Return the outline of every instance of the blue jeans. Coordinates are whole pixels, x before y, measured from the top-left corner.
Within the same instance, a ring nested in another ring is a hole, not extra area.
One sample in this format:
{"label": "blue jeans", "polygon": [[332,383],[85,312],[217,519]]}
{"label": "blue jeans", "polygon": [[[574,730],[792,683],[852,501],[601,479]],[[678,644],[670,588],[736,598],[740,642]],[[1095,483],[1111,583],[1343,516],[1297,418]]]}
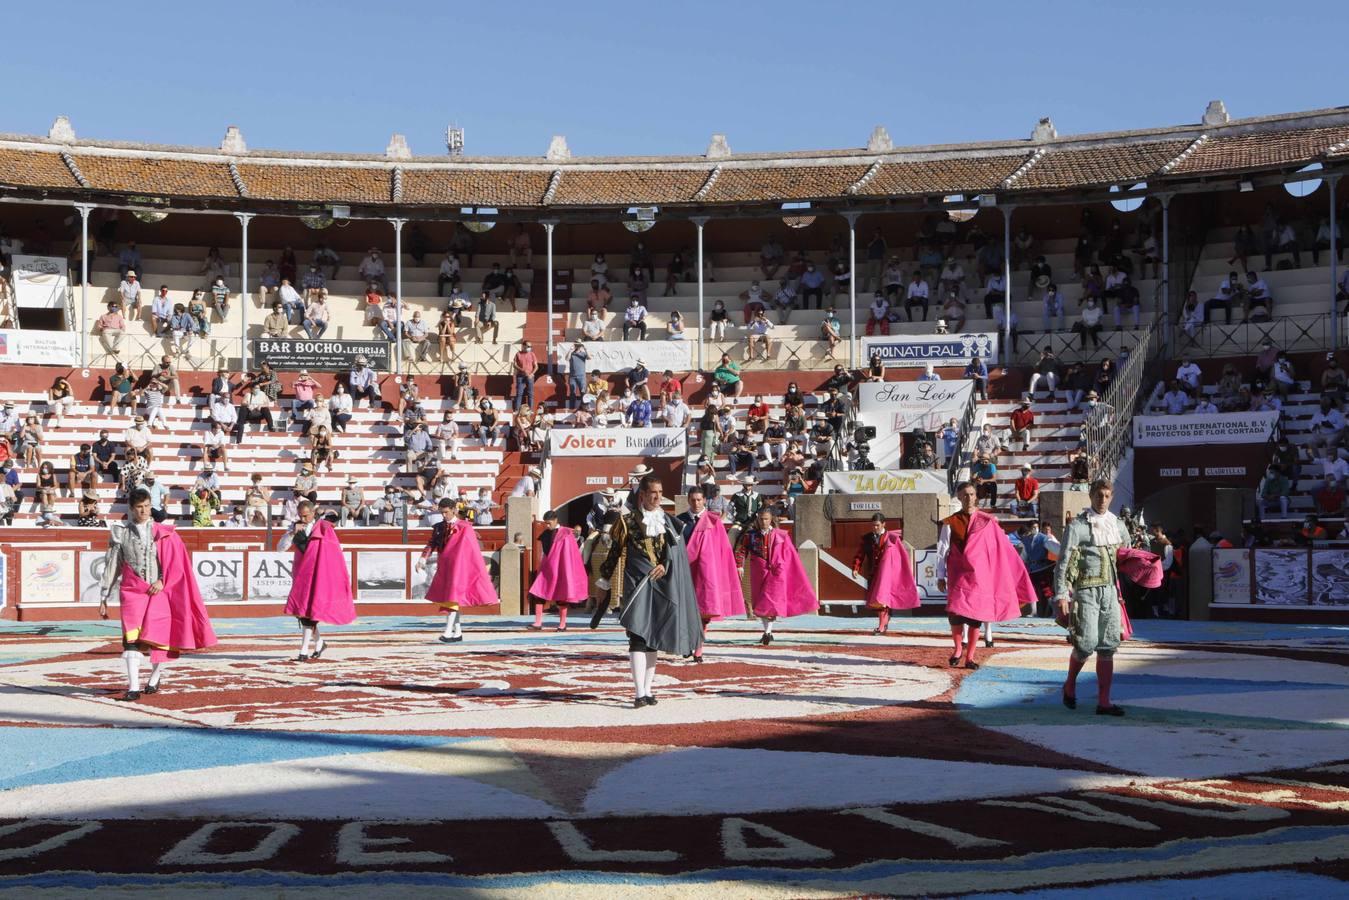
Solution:
{"label": "blue jeans", "polygon": [[532,407],[534,403],[534,392],[533,377],[515,374],[515,390],[513,402],[513,409],[519,410],[522,398],[528,407]]}
{"label": "blue jeans", "polygon": [[584,376],[571,375],[568,379],[568,407],[572,409],[576,409],[580,407],[582,398],[584,394]]}
{"label": "blue jeans", "polygon": [[325,321],[316,321],[308,318],[304,318],[301,324],[303,329],[311,340],[317,339],[323,335],[329,324]]}
{"label": "blue jeans", "polygon": [[296,319],[303,320],[304,307],[304,303],[299,301],[293,301],[289,302],[283,302],[283,310],[289,323],[294,323]]}
{"label": "blue jeans", "polygon": [[394,331],[387,321],[381,319],[377,324],[377,326],[387,340],[391,341],[395,341]]}

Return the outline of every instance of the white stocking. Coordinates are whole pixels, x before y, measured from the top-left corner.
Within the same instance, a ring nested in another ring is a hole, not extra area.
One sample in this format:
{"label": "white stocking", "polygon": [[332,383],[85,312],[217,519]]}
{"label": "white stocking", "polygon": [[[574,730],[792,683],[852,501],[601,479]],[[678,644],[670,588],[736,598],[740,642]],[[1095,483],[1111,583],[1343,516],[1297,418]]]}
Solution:
{"label": "white stocking", "polygon": [[309,655],[312,642],[315,634],[315,630],[306,627],[302,627],[302,646],[300,651],[300,655],[307,656]]}
{"label": "white stocking", "polygon": [[460,618],[460,614],[458,610],[447,610],[445,628],[442,636],[449,638],[457,636],[461,633]]}
{"label": "white stocking", "polygon": [[643,686],[643,696],[651,697],[653,690],[653,684],[656,671],[658,654],[654,651],[645,653],[646,661],[646,668]]}
{"label": "white stocking", "polygon": [[143,654],[135,649],[124,650],[123,657],[126,668],[128,680],[128,690],[140,692],[140,670]]}
{"label": "white stocking", "polygon": [[634,651],[629,653],[634,687],[635,699],[640,699],[645,696],[644,691],[647,679],[647,668],[648,662],[647,655],[643,652]]}
{"label": "white stocking", "polygon": [[157,662],[152,665],[152,669],[148,681],[148,686],[153,687],[158,687],[162,678],[163,669],[167,664],[163,662]]}
{"label": "white stocking", "polygon": [[763,633],[772,635],[773,631],[773,620],[766,618],[761,618],[760,620],[763,625]]}

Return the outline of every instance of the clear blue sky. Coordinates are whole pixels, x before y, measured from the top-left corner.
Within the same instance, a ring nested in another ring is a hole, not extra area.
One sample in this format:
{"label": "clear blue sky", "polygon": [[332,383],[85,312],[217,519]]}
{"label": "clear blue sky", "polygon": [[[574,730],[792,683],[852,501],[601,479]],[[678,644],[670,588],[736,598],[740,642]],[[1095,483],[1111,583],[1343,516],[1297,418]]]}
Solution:
{"label": "clear blue sky", "polygon": [[1220,97],[1237,117],[1349,104],[1343,67],[1349,56],[1349,17],[1342,2],[1018,2],[704,2],[366,2],[152,2],[66,2],[28,3],[10,10],[0,68],[7,89],[0,113],[0,131],[44,135],[56,114],[68,114],[81,137],[216,146],[228,124],[238,124],[251,148],[379,153],[395,130],[406,135],[415,154],[443,154],[445,125],[454,120],[467,129],[467,152],[476,155],[543,155],[552,134],[565,134],[574,155],[701,154],[713,132],[725,132],[733,152],[862,146],[874,125],[885,124],[897,145],[1025,137],[1040,116],[1051,115],[1061,134],[1197,122],[1208,100]]}

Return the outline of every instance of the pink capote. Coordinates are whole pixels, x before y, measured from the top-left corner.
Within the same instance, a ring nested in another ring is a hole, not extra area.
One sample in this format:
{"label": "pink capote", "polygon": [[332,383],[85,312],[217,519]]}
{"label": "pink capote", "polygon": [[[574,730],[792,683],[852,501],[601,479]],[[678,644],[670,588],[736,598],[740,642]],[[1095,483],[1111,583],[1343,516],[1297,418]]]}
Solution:
{"label": "pink capote", "polygon": [[324,520],[317,520],[310,534],[310,539],[303,553],[296,547],[292,571],[292,585],[284,611],[288,615],[315,620],[326,624],[341,625],[350,623],[356,618],[347,563],[339,540],[331,524]]}
{"label": "pink capote", "polygon": [[889,530],[881,537],[882,553],[868,584],[867,606],[874,608],[909,609],[918,607],[920,603],[916,587],[916,582],[910,558],[902,543],[902,532],[898,530]]}
{"label": "pink capote", "polygon": [[573,604],[585,602],[589,594],[589,581],[577,542],[570,528],[557,528],[551,547],[539,567],[539,571],[529,588],[529,594],[550,602]]}
{"label": "pink capote", "polygon": [[461,519],[453,524],[444,547],[438,555],[437,571],[428,589],[426,600],[446,608],[495,605],[500,603],[483,560],[480,542],[471,523]]}
{"label": "pink capote", "polygon": [[724,617],[744,615],[744,603],[740,579],[724,521],[718,513],[705,511],[695,526],[686,547],[700,614],[703,619],[719,619]]}
{"label": "pink capote", "polygon": [[971,514],[967,539],[963,551],[952,542],[947,561],[947,612],[980,622],[1002,622],[1020,618],[1022,606],[1036,603],[1036,594],[1024,564],[992,515],[976,509]]}
{"label": "pink capote", "polygon": [[[1130,581],[1146,589],[1154,589],[1160,587],[1164,578],[1161,557],[1151,552],[1138,548],[1122,547],[1117,550],[1117,572]],[[1125,641],[1132,637],[1132,626],[1122,594],[1118,593],[1121,617],[1121,636]]]}
{"label": "pink capote", "polygon": [[775,528],[770,534],[766,561],[757,554],[750,557],[753,608],[755,615],[761,617],[789,617],[813,612],[820,606],[817,596],[810,583],[798,553],[787,532]]}
{"label": "pink capote", "polygon": [[120,616],[126,640],[151,646],[153,662],[177,655],[179,651],[201,649],[214,645],[217,641],[190,565],[188,552],[181,538],[172,526],[154,523],[152,529],[160,566],[163,589],[153,596],[149,594],[149,585],[128,566],[123,567],[120,585]]}

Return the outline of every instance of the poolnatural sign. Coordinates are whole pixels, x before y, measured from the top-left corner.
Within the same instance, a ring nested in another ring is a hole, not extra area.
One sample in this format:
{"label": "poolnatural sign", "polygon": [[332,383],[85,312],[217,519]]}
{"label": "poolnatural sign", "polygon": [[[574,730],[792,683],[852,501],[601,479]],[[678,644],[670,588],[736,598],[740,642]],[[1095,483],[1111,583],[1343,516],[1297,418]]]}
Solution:
{"label": "poolnatural sign", "polygon": [[956,335],[898,335],[887,337],[863,337],[862,342],[863,354],[868,359],[878,353],[883,364],[889,366],[922,366],[928,363],[938,366],[966,365],[975,357],[991,361],[996,359],[998,352],[998,335],[994,333],[967,333]]}

